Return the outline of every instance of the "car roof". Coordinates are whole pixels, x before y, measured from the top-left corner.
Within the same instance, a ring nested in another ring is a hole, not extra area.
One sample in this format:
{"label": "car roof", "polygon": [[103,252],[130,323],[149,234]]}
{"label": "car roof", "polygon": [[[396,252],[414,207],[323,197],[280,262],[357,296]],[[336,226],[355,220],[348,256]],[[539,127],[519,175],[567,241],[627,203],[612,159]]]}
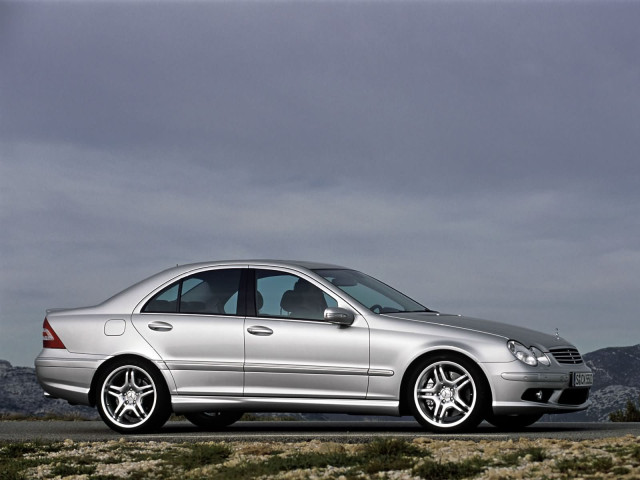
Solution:
{"label": "car roof", "polygon": [[243,260],[229,260],[200,262],[175,266],[159,272],[132,285],[92,308],[100,308],[111,309],[119,307],[126,310],[135,306],[147,295],[159,286],[171,281],[189,272],[211,267],[232,266],[279,267],[290,267],[300,270],[333,269],[343,269],[347,268],[327,263],[305,261],[254,259],[245,259]]}
{"label": "car roof", "polygon": [[311,270],[320,269],[345,269],[346,267],[328,263],[322,262],[295,260],[261,259],[240,259],[236,260],[229,260],[202,262],[182,265],[178,265],[175,267],[188,269],[193,268],[200,268],[210,266],[233,265],[245,264],[255,266],[278,266],[283,267],[292,266]]}

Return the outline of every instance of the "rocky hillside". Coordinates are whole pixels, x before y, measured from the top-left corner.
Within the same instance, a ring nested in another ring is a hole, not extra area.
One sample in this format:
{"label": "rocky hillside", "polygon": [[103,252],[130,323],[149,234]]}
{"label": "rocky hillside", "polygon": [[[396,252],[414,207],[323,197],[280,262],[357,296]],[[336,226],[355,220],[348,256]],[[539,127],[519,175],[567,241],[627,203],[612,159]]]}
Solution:
{"label": "rocky hillside", "polygon": [[598,390],[606,387],[618,385],[634,387],[640,387],[640,353],[640,344],[628,347],[611,347],[598,350],[584,355],[585,362],[594,371],[594,388]]}
{"label": "rocky hillside", "polygon": [[[595,381],[591,396],[593,404],[587,411],[564,415],[549,415],[544,417],[546,421],[607,421],[609,412],[624,408],[628,399],[637,402],[640,395],[640,344],[629,347],[613,347],[601,349],[584,355],[585,362],[595,372]],[[34,369],[27,367],[13,367],[8,361],[0,360],[0,414],[11,414],[44,416],[49,414],[62,415],[76,415],[88,418],[97,418],[96,410],[88,407],[72,406],[61,400],[48,400],[43,397],[43,392],[36,379]],[[330,419],[336,415],[324,415],[306,414],[299,417],[318,419]]]}
{"label": "rocky hillside", "polygon": [[98,418],[97,411],[93,408],[69,405],[65,400],[51,400],[43,398],[43,391],[36,379],[34,368],[24,367],[13,367],[8,361],[0,360],[0,414],[34,415],[38,416],[55,415],[70,415],[88,418]]}
{"label": "rocky hillside", "polygon": [[567,415],[557,415],[549,416],[552,421],[608,421],[608,414],[613,411],[623,409],[629,400],[637,403],[640,396],[640,344],[634,346],[624,347],[609,347],[585,354],[584,360],[594,373],[594,384],[591,394],[592,405],[588,410]]}

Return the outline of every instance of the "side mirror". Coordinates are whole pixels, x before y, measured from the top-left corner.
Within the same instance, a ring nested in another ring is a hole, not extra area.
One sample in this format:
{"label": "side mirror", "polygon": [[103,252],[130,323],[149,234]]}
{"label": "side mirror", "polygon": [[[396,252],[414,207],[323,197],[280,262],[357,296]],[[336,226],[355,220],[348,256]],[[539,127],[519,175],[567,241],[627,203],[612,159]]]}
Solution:
{"label": "side mirror", "polygon": [[354,313],[351,311],[343,308],[335,307],[329,307],[324,310],[324,320],[330,323],[342,326],[348,326],[352,325],[355,319]]}

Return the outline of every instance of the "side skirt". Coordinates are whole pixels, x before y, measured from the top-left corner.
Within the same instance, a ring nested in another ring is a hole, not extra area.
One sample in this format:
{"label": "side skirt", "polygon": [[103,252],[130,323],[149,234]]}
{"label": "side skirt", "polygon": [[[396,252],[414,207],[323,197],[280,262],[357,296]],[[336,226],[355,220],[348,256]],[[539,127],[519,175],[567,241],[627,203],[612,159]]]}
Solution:
{"label": "side skirt", "polygon": [[171,400],[174,412],[178,414],[190,412],[233,410],[247,412],[300,412],[368,414],[399,416],[399,402],[395,400],[365,400],[343,399],[311,398],[250,397],[204,396],[194,396],[172,395]]}

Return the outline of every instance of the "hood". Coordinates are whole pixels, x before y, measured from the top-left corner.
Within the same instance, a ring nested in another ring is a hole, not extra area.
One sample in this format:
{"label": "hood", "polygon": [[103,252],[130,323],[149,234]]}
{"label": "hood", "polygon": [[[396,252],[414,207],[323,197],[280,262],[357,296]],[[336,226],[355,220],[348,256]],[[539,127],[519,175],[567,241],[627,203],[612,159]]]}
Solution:
{"label": "hood", "polygon": [[571,343],[561,337],[532,330],[527,328],[494,321],[462,316],[446,314],[438,314],[427,312],[412,312],[410,313],[401,313],[385,314],[385,316],[412,321],[422,322],[431,324],[464,329],[502,337],[506,340],[515,340],[521,343],[527,347],[536,346],[547,353],[549,348],[564,346],[573,346]]}

